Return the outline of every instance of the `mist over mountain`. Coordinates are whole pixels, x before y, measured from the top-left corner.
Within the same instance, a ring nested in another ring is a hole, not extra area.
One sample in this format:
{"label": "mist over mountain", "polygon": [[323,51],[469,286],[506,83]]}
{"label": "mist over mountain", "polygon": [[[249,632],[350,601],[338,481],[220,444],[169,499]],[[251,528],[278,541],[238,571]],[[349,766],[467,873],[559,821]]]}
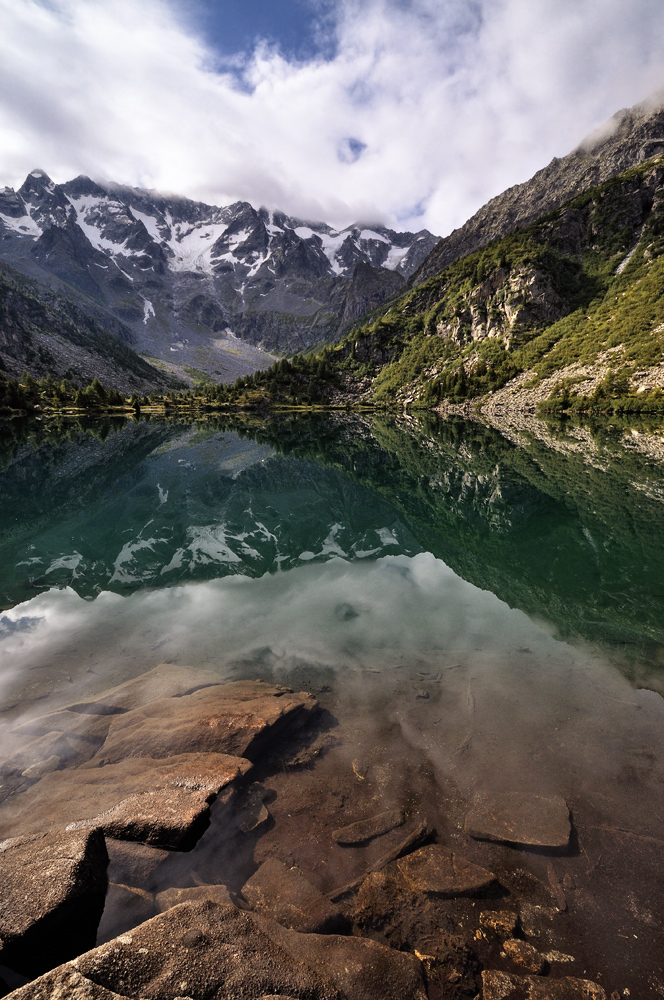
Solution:
{"label": "mist over mountain", "polygon": [[429,232],[399,233],[376,224],[362,223],[337,231],[325,223],[299,220],[242,202],[220,207],[130,188],[98,184],[84,176],[61,185],[54,183],[43,170],[33,170],[19,189],[0,190],[0,259],[44,284],[71,291],[110,313],[132,331],[137,351],[166,363],[189,367],[226,383],[273,362],[272,352],[291,353],[334,340],[358,317],[400,291],[438,241]]}

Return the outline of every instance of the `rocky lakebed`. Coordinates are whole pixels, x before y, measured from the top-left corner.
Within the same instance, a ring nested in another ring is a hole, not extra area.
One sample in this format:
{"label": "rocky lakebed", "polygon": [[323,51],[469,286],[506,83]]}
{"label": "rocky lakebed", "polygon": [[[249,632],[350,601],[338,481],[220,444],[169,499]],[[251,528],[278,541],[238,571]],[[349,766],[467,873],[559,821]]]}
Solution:
{"label": "rocky lakebed", "polygon": [[[225,681],[209,671],[163,663],[110,689],[42,714],[21,715],[10,733],[12,752],[3,759],[0,811],[0,986],[12,1000],[278,1000],[527,1000],[602,1000],[635,994],[620,977],[629,970],[632,983],[648,979],[628,953],[631,933],[607,892],[623,895],[636,867],[661,854],[661,841],[641,837],[624,846],[560,795],[528,786],[467,797],[455,783],[453,768],[443,777],[404,735],[412,724],[432,733],[441,721],[434,674],[420,678],[398,720],[393,716],[394,682],[374,671],[363,678],[378,709],[366,718],[348,710],[358,691],[341,694],[321,679],[306,692],[255,678]],[[616,960],[615,942],[626,941],[625,955]],[[653,948],[657,947],[659,921],[652,917]],[[463,738],[454,753],[464,755]]]}

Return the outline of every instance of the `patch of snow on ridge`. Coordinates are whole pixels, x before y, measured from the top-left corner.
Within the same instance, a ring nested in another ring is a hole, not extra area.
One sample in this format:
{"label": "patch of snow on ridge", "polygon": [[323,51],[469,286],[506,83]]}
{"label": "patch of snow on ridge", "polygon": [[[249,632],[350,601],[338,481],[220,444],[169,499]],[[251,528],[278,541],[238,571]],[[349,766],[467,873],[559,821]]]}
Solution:
{"label": "patch of snow on ridge", "polygon": [[165,237],[160,231],[158,221],[153,217],[141,212],[131,205],[129,209],[130,214],[138,221],[142,222],[150,236],[155,242],[160,243],[164,241]]}
{"label": "patch of snow on ridge", "polygon": [[138,256],[142,254],[126,249],[125,242],[117,243],[103,236],[98,223],[91,221],[90,216],[94,219],[94,213],[102,207],[112,214],[116,214],[120,211],[124,211],[124,206],[96,196],[73,196],[68,198],[75,211],[77,218],[77,223],[89,241],[95,249],[108,254],[122,254],[126,256]]}
{"label": "patch of snow on ridge", "polygon": [[0,219],[6,227],[14,231],[20,235],[29,235],[36,239],[41,235],[42,231],[35,221],[28,214],[18,219],[0,214]]}
{"label": "patch of snow on ridge", "polygon": [[160,242],[168,247],[174,255],[168,264],[172,271],[196,271],[210,275],[213,274],[211,251],[216,242],[228,228],[228,223],[201,222],[194,224],[174,223],[170,213],[166,213],[166,220],[171,236],[167,239],[160,238]]}
{"label": "patch of snow on ridge", "polygon": [[370,241],[377,241],[385,243],[390,245],[390,241],[385,237],[371,230],[365,229],[360,232],[359,237],[361,240]]}
{"label": "patch of snow on ridge", "polygon": [[397,269],[408,252],[410,248],[408,247],[402,248],[396,247],[392,247],[389,252],[387,257],[382,266],[393,271]]}

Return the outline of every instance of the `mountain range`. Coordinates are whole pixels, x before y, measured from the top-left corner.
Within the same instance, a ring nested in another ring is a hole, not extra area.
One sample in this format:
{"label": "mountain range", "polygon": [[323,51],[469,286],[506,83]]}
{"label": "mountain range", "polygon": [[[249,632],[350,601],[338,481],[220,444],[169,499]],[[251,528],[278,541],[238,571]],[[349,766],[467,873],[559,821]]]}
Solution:
{"label": "mountain range", "polygon": [[273,352],[291,354],[336,339],[364,313],[400,291],[438,241],[426,229],[416,234],[393,231],[377,224],[358,224],[339,231],[324,223],[300,220],[243,202],[221,207],[115,185],[101,185],[84,176],[56,185],[43,170],[33,170],[19,189],[0,190],[0,259],[11,268],[73,300],[79,308],[106,314],[112,331],[120,321],[134,349],[180,376],[189,372],[225,382],[273,362]]}

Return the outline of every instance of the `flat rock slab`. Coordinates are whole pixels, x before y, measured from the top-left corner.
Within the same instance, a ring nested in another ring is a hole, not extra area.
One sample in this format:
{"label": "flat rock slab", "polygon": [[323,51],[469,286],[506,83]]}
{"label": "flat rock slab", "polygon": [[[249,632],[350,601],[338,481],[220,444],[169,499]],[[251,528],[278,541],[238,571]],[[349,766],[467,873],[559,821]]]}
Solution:
{"label": "flat rock slab", "polygon": [[107,885],[106,869],[108,860],[104,839],[99,829],[71,833],[54,833],[10,840],[0,843],[0,962],[25,975],[32,976],[61,963],[91,947],[95,941],[97,927],[102,913]]}
{"label": "flat rock slab", "polygon": [[361,844],[383,834],[387,833],[403,824],[405,820],[404,813],[400,810],[388,810],[363,820],[358,821],[341,828],[332,831],[332,837],[339,845],[352,845]]}
{"label": "flat rock slab", "polygon": [[[391,950],[370,940],[329,935],[299,934],[257,914],[241,912],[233,907],[207,903],[183,903],[82,956],[63,968],[62,973],[72,970],[114,994],[147,1000],[174,1000],[178,997],[223,1000],[263,1000],[268,997],[288,997],[294,1000],[405,1000],[426,1000],[421,963],[411,955]],[[34,992],[15,991],[11,1000],[31,1000],[53,994],[38,993],[40,980],[22,989]],[[62,993],[63,1000],[79,999],[79,993]]]}
{"label": "flat rock slab", "polygon": [[568,847],[571,830],[569,810],[565,800],[559,796],[546,796],[513,793],[502,796],[499,800],[478,802],[465,817],[465,832],[474,838],[508,843],[512,845],[561,849]]}
{"label": "flat rock slab", "polygon": [[118,883],[147,888],[151,886],[161,865],[172,855],[166,850],[152,847],[136,842],[117,840],[107,836],[106,843],[109,859],[109,865],[108,874],[110,882]]}
{"label": "flat rock slab", "polygon": [[63,966],[18,989],[9,995],[14,1000],[130,1000],[127,996],[107,989],[88,979],[69,966]]}
{"label": "flat rock slab", "polygon": [[186,753],[223,753],[255,759],[262,748],[284,729],[304,722],[317,706],[315,699],[304,692],[297,694],[257,681],[246,681],[207,687],[179,698],[163,698],[121,715],[112,716],[107,737],[98,754],[99,760],[105,763],[115,763],[128,757],[147,756],[159,758]]}
{"label": "flat rock slab", "polygon": [[325,896],[309,882],[299,868],[286,865],[277,859],[273,858],[263,863],[243,887],[242,894],[253,910],[271,917],[279,923],[294,930],[310,933],[323,933],[341,929],[343,919],[340,910],[329,902]]}
{"label": "flat rock slab", "polygon": [[152,701],[165,698],[181,697],[208,686],[219,685],[220,678],[214,673],[187,666],[168,664],[161,664],[156,667],[122,684],[93,695],[88,699],[68,706],[71,710],[96,715],[119,714],[147,704]]}
{"label": "flat rock slab", "polygon": [[159,912],[163,912],[185,902],[199,902],[210,901],[224,905],[235,905],[226,885],[214,885],[198,886],[186,888],[170,888],[157,894],[155,898],[156,905]]}
{"label": "flat rock slab", "polygon": [[205,827],[210,803],[220,791],[249,770],[251,765],[247,760],[222,754],[202,753],[180,755],[168,759],[134,758],[103,767],[86,766],[48,774],[9,805],[0,805],[0,837],[53,829],[78,829],[98,827],[109,837],[137,841],[163,848],[182,849],[192,846]]}
{"label": "flat rock slab", "polygon": [[459,855],[437,844],[433,844],[421,848],[397,860],[395,864],[411,890],[443,897],[465,896],[478,894],[484,891],[496,881],[495,876],[490,872],[468,861]]}
{"label": "flat rock slab", "polygon": [[569,977],[558,979],[547,977],[518,976],[498,971],[483,971],[482,975],[483,991],[483,1000],[607,1000],[604,989],[592,981]]}

